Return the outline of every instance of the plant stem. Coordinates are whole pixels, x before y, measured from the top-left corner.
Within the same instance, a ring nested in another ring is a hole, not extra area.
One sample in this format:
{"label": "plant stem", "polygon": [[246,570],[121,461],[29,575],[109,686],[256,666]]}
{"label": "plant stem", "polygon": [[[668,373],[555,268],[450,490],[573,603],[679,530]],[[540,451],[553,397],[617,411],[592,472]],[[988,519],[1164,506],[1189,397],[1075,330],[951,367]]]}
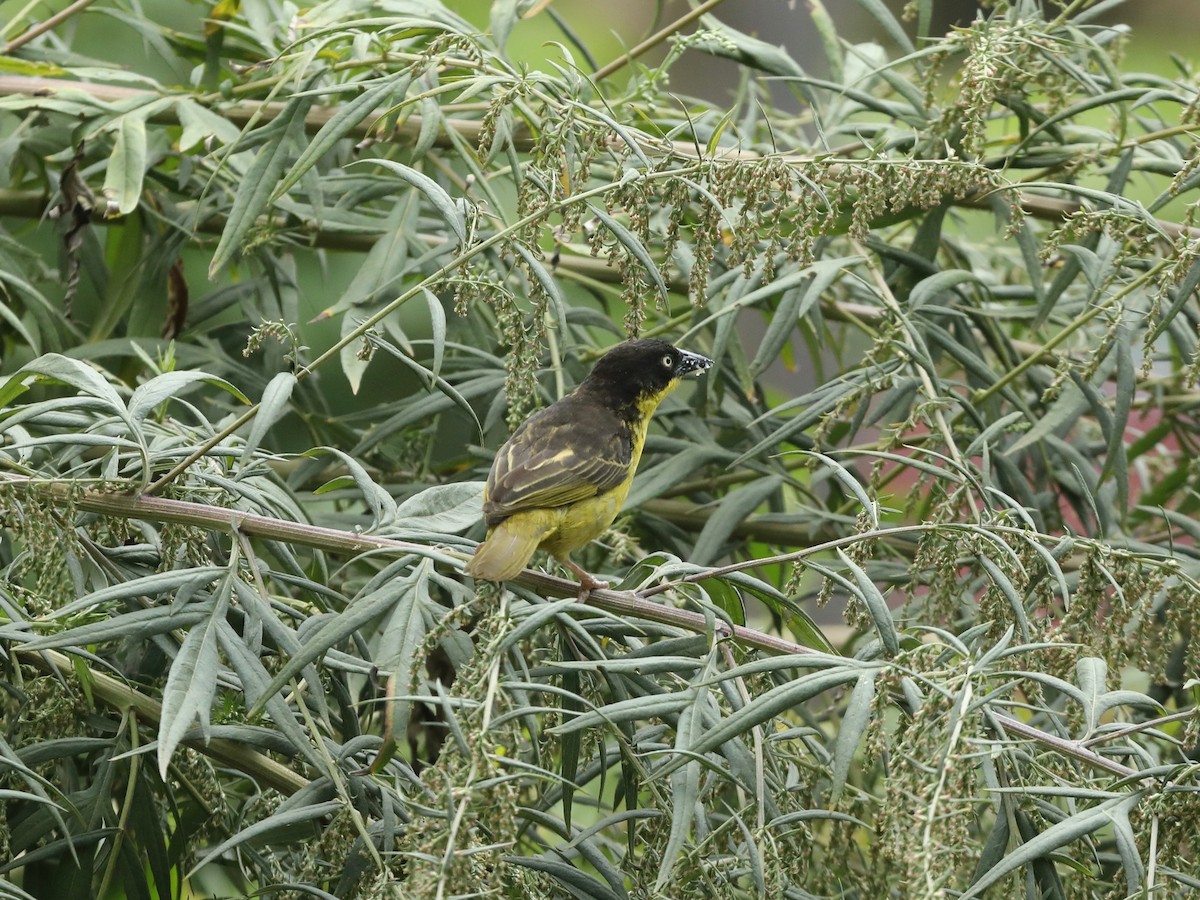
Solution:
{"label": "plant stem", "polygon": [[[461,570],[470,556],[452,550],[301,523],[202,504],[94,490],[78,491],[74,482],[40,480],[10,473],[0,473],[0,487],[43,493],[85,511],[124,518],[184,524],[226,533],[230,531],[348,554],[379,550],[420,554]],[[589,593],[588,606],[702,634],[707,632],[711,621],[701,614],[648,601],[648,597],[671,587],[665,584],[636,593],[597,588]],[[258,778],[263,784],[290,795],[309,784],[301,775],[252,749],[230,740],[215,738],[207,742],[184,740],[186,745]],[[988,716],[1001,728],[1123,778],[1137,776],[1138,772],[1090,750],[1085,744],[1060,738],[1002,714],[989,711]],[[94,694],[116,709],[132,709],[139,718],[155,723],[161,721],[161,704],[112,677],[89,669]],[[795,642],[754,629],[717,623],[717,632],[744,646],[775,655],[805,655],[819,652]],[[577,583],[528,569],[512,582],[538,590],[543,595],[563,598],[578,596]],[[17,648],[17,654],[43,671],[69,676],[75,672],[71,657],[53,650],[30,653]],[[741,565],[709,569],[681,581],[693,581],[748,567]],[[924,531],[944,524],[888,529],[892,533]],[[825,544],[827,547],[863,538],[859,534]],[[800,557],[803,552],[779,557],[785,560]]]}
{"label": "plant stem", "polygon": [[[370,329],[410,300],[441,281],[473,258],[483,253],[529,226],[572,205],[603,195],[619,186],[614,183],[607,183],[594,188],[554,201],[463,250],[449,262],[370,316],[313,360],[295,373],[296,380],[301,381],[328,360],[337,356],[343,348],[361,339]],[[189,467],[254,418],[262,404],[255,404],[230,424],[212,437],[169,471],[147,487],[145,494],[153,495],[169,484]],[[644,173],[645,180],[657,180],[689,173],[693,169],[683,169]]]}
{"label": "plant stem", "polygon": [[1106,311],[1114,304],[1143,284],[1151,281],[1152,277],[1168,265],[1169,260],[1161,260],[1139,277],[1134,280],[1103,302],[1092,306],[1085,312],[1072,321],[1044,343],[1039,354],[1029,356],[987,388],[976,392],[971,399],[972,404],[980,405],[1024,375],[1026,371],[1041,360],[1043,355],[1055,349],[1089,322]]}
{"label": "plant stem", "polygon": [[691,22],[699,18],[722,3],[724,0],[707,0],[686,14],[647,38],[621,56],[609,62],[594,73],[592,77],[594,81],[599,82],[663,42]]}
{"label": "plant stem", "polygon": [[[227,765],[250,776],[263,786],[277,790],[289,796],[308,786],[309,781],[291,768],[272,759],[268,756],[233,740],[215,737],[207,741],[200,737],[183,739],[182,743],[222,764]],[[136,690],[118,679],[89,667],[88,676],[93,695],[115,709],[131,711],[137,719],[156,725],[161,721],[162,707],[160,702]],[[15,648],[22,661],[56,677],[67,679],[79,676],[72,657],[54,650],[30,652]]]}
{"label": "plant stem", "polygon": [[1138,775],[1138,771],[1092,751],[1082,744],[1050,734],[1006,715],[994,712],[989,715],[1003,730],[1037,742],[1067,756],[1069,756],[1111,773],[1121,778],[1126,778]]}
{"label": "plant stem", "polygon": [[1176,721],[1184,721],[1195,717],[1198,713],[1197,706],[1142,722],[1136,723],[1121,729],[1100,734],[1081,742],[1081,746],[1088,747],[1120,738]]}
{"label": "plant stem", "polygon": [[[209,505],[142,495],[135,495],[96,490],[77,491],[71,481],[43,481],[9,473],[0,473],[0,485],[22,490],[47,493],[63,503],[72,503],[80,510],[125,518],[189,525],[225,533],[233,532],[353,555],[371,551],[390,551],[398,555],[416,553],[461,571],[471,556],[449,549],[291,521]],[[603,610],[700,633],[707,631],[708,623],[703,614],[661,605],[631,592],[597,589],[589,593],[589,604]],[[778,654],[808,654],[816,651],[785,639],[742,626],[718,626],[718,630],[743,645]],[[562,598],[579,596],[579,584],[527,568],[513,583],[536,589],[543,595]]]}
{"label": "plant stem", "polygon": [[0,55],[9,55],[22,46],[46,32],[51,30],[69,18],[82,11],[96,0],[77,0],[65,9],[33,27],[10,41],[0,49]]}

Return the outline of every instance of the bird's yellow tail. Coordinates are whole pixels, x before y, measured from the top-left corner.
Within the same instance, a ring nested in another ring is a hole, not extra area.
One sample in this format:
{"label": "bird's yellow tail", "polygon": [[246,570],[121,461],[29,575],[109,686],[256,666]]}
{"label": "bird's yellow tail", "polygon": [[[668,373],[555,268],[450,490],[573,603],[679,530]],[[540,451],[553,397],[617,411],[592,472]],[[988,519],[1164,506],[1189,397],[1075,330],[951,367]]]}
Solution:
{"label": "bird's yellow tail", "polygon": [[473,557],[466,567],[466,573],[476,578],[494,581],[504,581],[512,579],[526,566],[541,542],[553,529],[552,523],[542,521],[546,516],[523,513],[502,522],[492,530],[485,541],[479,545]]}

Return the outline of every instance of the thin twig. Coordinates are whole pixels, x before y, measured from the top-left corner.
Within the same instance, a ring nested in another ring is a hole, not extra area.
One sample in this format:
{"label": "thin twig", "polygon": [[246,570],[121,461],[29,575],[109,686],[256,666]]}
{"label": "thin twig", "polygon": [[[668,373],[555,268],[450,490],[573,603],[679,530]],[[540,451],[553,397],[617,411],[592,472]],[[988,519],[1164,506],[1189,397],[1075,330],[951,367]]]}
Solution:
{"label": "thin twig", "polygon": [[1188,709],[1130,725],[1124,728],[1100,734],[1081,742],[1081,746],[1088,747],[1117,739],[1176,721],[1182,721],[1196,717],[1198,713],[1197,707]]}
{"label": "thin twig", "polygon": [[707,0],[686,14],[647,38],[621,56],[611,61],[596,71],[592,77],[594,81],[601,81],[660,44],[691,22],[699,18],[722,3],[724,0]]}
{"label": "thin twig", "polygon": [[[536,210],[485,238],[460,249],[450,261],[368,317],[310,362],[300,368],[295,374],[296,381],[301,381],[326,362],[339,356],[342,349],[358,341],[381,321],[391,315],[403,305],[445,279],[472,259],[549,216],[612,191],[616,185],[609,183],[570,195]],[[260,402],[251,407],[234,421],[209,439],[146,489],[145,493],[151,495],[160,491],[188,468],[253,419],[261,407]],[[683,168],[670,171],[647,173],[643,180],[650,181],[694,173]]]}
{"label": "thin twig", "polygon": [[1047,746],[1056,751],[1079,760],[1123,778],[1138,776],[1138,771],[1094,752],[1077,742],[1055,736],[1003,714],[994,712],[990,715],[1005,730]]}
{"label": "thin twig", "polygon": [[50,30],[91,5],[96,0],[77,0],[65,9],[19,35],[0,48],[0,55],[9,55],[22,46]]}

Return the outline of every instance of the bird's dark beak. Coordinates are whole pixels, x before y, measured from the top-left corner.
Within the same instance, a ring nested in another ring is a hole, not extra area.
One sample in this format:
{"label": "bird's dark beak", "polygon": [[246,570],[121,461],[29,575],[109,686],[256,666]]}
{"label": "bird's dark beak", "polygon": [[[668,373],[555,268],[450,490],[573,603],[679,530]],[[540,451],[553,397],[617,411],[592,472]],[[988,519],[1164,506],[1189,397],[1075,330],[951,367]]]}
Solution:
{"label": "bird's dark beak", "polygon": [[691,373],[695,373],[697,377],[714,364],[712,360],[698,354],[680,350],[679,352],[681,357],[676,370],[677,377],[682,377]]}

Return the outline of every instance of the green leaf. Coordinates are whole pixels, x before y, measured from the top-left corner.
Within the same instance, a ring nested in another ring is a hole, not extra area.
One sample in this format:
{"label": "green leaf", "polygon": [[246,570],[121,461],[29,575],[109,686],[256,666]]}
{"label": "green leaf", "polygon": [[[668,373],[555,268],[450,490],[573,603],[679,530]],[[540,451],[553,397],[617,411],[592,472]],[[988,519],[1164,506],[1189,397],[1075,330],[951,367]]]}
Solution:
{"label": "green leaf", "polygon": [[804,75],[803,70],[789,54],[783,45],[773,45],[739,31],[709,15],[702,17],[705,29],[697,34],[689,46],[694,49],[722,58],[730,59],[743,65],[777,76],[793,76]]}
{"label": "green leaf", "polygon": [[1139,842],[1129,819],[1128,809],[1116,808],[1111,811],[1113,833],[1126,883],[1126,896],[1136,896],[1143,885],[1146,873]]}
{"label": "green leaf", "polygon": [[961,284],[969,282],[980,284],[985,284],[974,272],[957,269],[950,269],[927,277],[918,282],[909,295],[909,309],[916,310],[925,304],[930,304],[940,294],[950,290]]}
{"label": "green leaf", "polygon": [[728,461],[731,455],[720,447],[709,446],[688,446],[670,454],[659,464],[647,467],[643,464],[636,475],[625,504],[625,509],[633,509],[654,498],[660,496],[684,481],[692,479],[710,463]]}
{"label": "green leaf", "polygon": [[779,77],[778,81],[811,86],[829,91],[839,98],[843,98],[911,128],[928,127],[924,113],[910,104],[899,103],[878,97],[868,91],[855,89],[846,85],[822,79],[806,76],[804,77]]}
{"label": "green leaf", "polygon": [[831,473],[834,477],[856,500],[873,528],[879,527],[879,518],[878,505],[870,498],[858,477],[834,458],[818,452],[808,452],[812,457],[820,461]]}
{"label": "green leaf", "polygon": [[115,600],[127,600],[140,597],[157,597],[189,588],[193,590],[213,582],[227,571],[224,567],[207,566],[162,572],[118,582],[87,594],[55,610],[52,617],[66,617]]}
{"label": "green leaf", "polygon": [[403,351],[384,339],[376,337],[373,342],[378,346],[387,351],[397,360],[412,370],[418,373],[434,387],[443,394],[471,418],[481,435],[484,429],[475,414],[474,410],[464,395],[445,379],[435,375],[409,353]]}
{"label": "green leaf", "polygon": [[513,248],[522,259],[535,279],[549,299],[554,309],[554,315],[560,327],[565,326],[567,319],[567,304],[557,280],[536,255],[521,243],[514,243]]}
{"label": "green leaf", "polygon": [[445,534],[456,534],[481,521],[485,481],[470,481],[431,486],[404,501],[395,511],[393,531],[402,532],[429,532]]}
{"label": "green leaf", "polygon": [[[218,635],[221,649],[232,670],[236,674],[247,704],[263,699],[265,708],[272,721],[270,728],[242,726],[216,726],[211,729],[215,736],[225,736],[230,739],[267,752],[280,750],[281,745],[287,746],[287,754],[303,758],[319,772],[327,768],[327,759],[314,746],[309,733],[300,723],[288,703],[278,694],[264,695],[263,690],[272,678],[264,666],[261,648],[255,649],[250,647],[244,635],[237,633],[227,619],[220,622]],[[268,624],[278,641],[290,649],[294,642],[286,631]],[[239,585],[237,593],[244,598],[250,596],[250,591]],[[314,681],[318,676],[314,669],[305,674]],[[314,697],[316,708],[320,714],[320,702]]]}
{"label": "green leaf", "polygon": [[[582,734],[577,731],[559,737],[561,749],[559,775],[561,779],[561,802],[565,829],[569,832],[571,828],[573,803],[579,771],[580,753],[582,745]],[[562,693],[560,702],[569,717],[583,711],[585,702],[580,695],[581,685],[580,672],[568,671],[561,676]],[[563,648],[572,646],[563,640],[559,646]]]}
{"label": "green leaf", "polygon": [[886,600],[868,573],[845,553],[842,549],[838,547],[837,552],[839,558],[853,576],[858,589],[853,593],[861,599],[866,607],[882,643],[889,655],[895,656],[900,650],[899,639],[891,612]]}
{"label": "green leaf", "polygon": [[783,476],[773,475],[763,477],[725,495],[709,517],[696,541],[690,556],[690,562],[699,566],[711,565],[725,549],[725,543],[736,527],[770,497],[778,492],[785,482]]}
{"label": "green leaf", "polygon": [[[416,141],[413,146],[412,157],[413,161],[422,160],[434,146],[441,131],[445,120],[440,104],[432,96],[424,96],[417,102],[420,110],[420,125]],[[427,79],[422,77],[421,86],[427,89]]]}
{"label": "green leaf", "polygon": [[1010,579],[998,565],[987,557],[980,555],[979,563],[995,586],[1003,595],[1013,613],[1013,620],[1020,629],[1023,639],[1028,640],[1029,634],[1029,624],[1023,600]]}
{"label": "green leaf", "polygon": [[1116,484],[1118,509],[1123,516],[1128,510],[1130,491],[1127,450],[1125,444],[1132,405],[1137,388],[1132,344],[1133,338],[1132,329],[1126,324],[1118,328],[1113,350],[1116,358],[1117,372],[1114,401],[1103,467],[1100,477],[1102,482],[1111,477]]}
{"label": "green leaf", "polygon": [[[46,824],[52,823],[63,834],[72,834],[71,830],[66,823],[63,813],[64,805],[54,801],[46,789],[52,786],[50,782],[31,768],[8,742],[0,731],[0,758],[7,772],[7,780],[23,782],[29,790],[17,792],[22,803],[32,802],[42,804],[47,815]],[[10,841],[19,845],[20,829],[16,823],[11,823]],[[81,861],[72,848],[70,859],[76,866]],[[45,836],[45,831],[31,837],[30,843]],[[27,866],[33,853],[25,855],[24,862]],[[72,820],[78,821],[78,812],[73,811]],[[25,823],[38,820],[31,814]]]}
{"label": "green leaf", "polygon": [[891,11],[881,0],[859,0],[859,4],[870,14],[883,29],[886,34],[906,53],[912,53],[915,49],[904,28]]}
{"label": "green leaf", "polygon": [[[350,452],[357,455],[365,453],[393,434],[414,423],[422,421],[459,404],[455,398],[441,393],[431,394],[405,405],[382,422],[378,422],[373,429],[364,434],[359,442]],[[492,373],[474,378],[456,387],[455,392],[464,400],[482,396],[493,396],[503,388],[504,377],[503,373]]]}
{"label": "green leaf", "polygon": [[321,494],[333,489],[345,487],[346,481],[358,488],[373,515],[372,531],[385,523],[391,523],[396,519],[397,507],[390,493],[374,481],[366,470],[356,458],[336,448],[326,447],[319,447],[306,451],[305,455],[313,458],[325,455],[332,455],[338,459],[349,469],[350,475],[325,484],[318,488],[316,493]]}
{"label": "green leaf", "polygon": [[669,300],[669,290],[659,268],[644,245],[633,233],[618,222],[605,211],[595,204],[589,204],[589,209],[613,235],[616,239],[641,265],[648,279],[657,289],[664,303]]}
{"label": "green leaf", "polygon": [[1085,716],[1085,736],[1090,734],[1095,730],[1101,710],[1100,699],[1105,691],[1107,664],[1102,658],[1086,657],[1076,661],[1076,683],[1079,688],[1078,698]]}
{"label": "green leaf", "polygon": [[[587,114],[597,118],[617,135],[636,159],[639,166],[644,170],[649,170],[654,167],[642,146],[644,138],[640,140],[631,130],[627,128],[613,115],[607,114],[613,110],[607,106],[608,112],[573,99],[567,102],[578,107]],[[625,170],[629,172],[634,170]]]}
{"label": "green leaf", "polygon": [[289,162],[294,143],[302,138],[305,118],[314,98],[310,96],[298,96],[293,98],[275,120],[253,134],[266,140],[242,178],[208,270],[209,277],[214,278],[239,250],[244,239],[255,225],[260,215],[267,211],[275,187]]}
{"label": "green leaf", "polygon": [[[698,688],[693,692],[692,702],[683,708],[677,721],[675,750],[682,763],[670,775],[671,793],[671,824],[666,845],[663,850],[654,889],[655,894],[663,891],[682,852],[696,817],[701,785],[701,763],[692,753],[692,748],[704,733],[706,722],[716,713],[707,689]],[[707,675],[710,669],[706,667],[702,674]]]}
{"label": "green leaf", "polygon": [[841,39],[837,32],[837,28],[827,9],[820,0],[808,0],[809,13],[818,36],[827,62],[831,78],[837,82],[844,81],[843,73],[844,69]]}
{"label": "green leaf", "polygon": [[212,602],[200,602],[189,605],[186,609],[178,610],[170,606],[154,606],[108,617],[28,641],[21,646],[30,651],[76,646],[80,647],[128,638],[136,642],[143,642],[155,636],[178,629],[185,630],[211,616],[213,609]]}
{"label": "green leaf", "polygon": [[[815,672],[777,686],[758,696],[711,728],[690,748],[693,753],[700,754],[711,752],[726,742],[749,733],[753,728],[821,694],[841,687],[851,681],[856,681],[860,673],[852,665],[839,665],[824,671]],[[667,763],[666,770],[671,772],[677,763]]]}
{"label": "green leaf", "polygon": [[1125,102],[1142,98],[1146,92],[1143,86],[1107,91],[1095,96],[1090,96],[1067,107],[1046,118],[1023,139],[1022,147],[1017,148],[1018,151],[1026,146],[1033,146],[1043,133],[1053,128],[1061,122],[1070,122],[1078,119],[1081,114],[1098,107],[1111,105],[1120,109]]}
{"label": "green leaf", "polygon": [[106,166],[103,192],[109,203],[108,218],[114,215],[127,215],[137,207],[147,166],[147,136],[145,119],[138,115],[124,115],[119,121],[113,147]]}
{"label": "green leaf", "polygon": [[[364,257],[358,258],[351,282],[335,303],[322,311],[321,318],[352,310],[358,314],[356,325],[375,312],[381,303],[385,291],[395,288],[406,273],[412,260],[411,253],[419,219],[420,203],[417,194],[410,194],[389,210],[381,225],[382,233]],[[353,329],[343,326],[342,337]],[[359,347],[351,346],[350,350],[356,354]]]}
{"label": "green leaf", "polygon": [[694,689],[688,688],[683,691],[660,695],[637,696],[609,704],[566,721],[547,730],[555,734],[567,734],[573,731],[645,719],[649,719],[676,714],[693,702]]}
{"label": "green leaf", "polygon": [[408,579],[392,578],[361,594],[342,612],[327,617],[306,634],[301,646],[278,671],[247,714],[246,719],[252,719],[261,712],[268,698],[274,695],[304,668],[317,660],[333,647],[371,622],[382,617],[401,599],[401,595],[411,592],[412,585]]}
{"label": "green leaf", "polygon": [[274,189],[271,199],[275,203],[289,190],[327,153],[367,117],[387,106],[396,95],[403,96],[411,82],[411,77],[406,71],[397,75],[386,77],[348,101],[339,101],[335,113],[309,141],[283,178]]}
{"label": "green leaf", "polygon": [[299,824],[310,829],[320,825],[344,809],[344,800],[339,799],[281,808],[245,828],[207,852],[186,875],[189,879],[210,863],[220,858],[230,851],[249,843],[255,844],[266,843],[274,836],[292,835]]}
{"label": "green leaf", "polygon": [[[817,261],[811,265],[786,272],[773,280],[728,302],[693,326],[685,333],[685,337],[711,325],[717,319],[735,314],[741,309],[801,287],[805,287],[804,309],[810,308],[825,290],[854,266],[865,264],[864,257],[842,257]],[[804,314],[798,310],[797,317]]]}
{"label": "green leaf", "polygon": [[167,400],[183,393],[189,388],[203,382],[220,388],[249,406],[250,400],[241,391],[224,379],[198,371],[172,371],[157,375],[136,388],[128,403],[129,416],[135,421],[143,420],[161,404]]}
{"label": "green leaf", "polygon": [[67,72],[58,65],[50,62],[35,60],[26,60],[10,55],[0,56],[0,71],[25,76],[51,78],[64,76]]}
{"label": "green leaf", "polygon": [[698,587],[703,590],[709,602],[722,612],[735,625],[744,626],[746,622],[746,609],[739,592],[727,579],[714,577],[702,579],[695,582]]}
{"label": "green leaf", "polygon": [[[15,332],[20,341],[34,353],[41,354],[42,344],[36,328],[32,329],[28,328],[15,311],[8,303],[0,303],[0,320]],[[10,278],[0,273],[0,284],[10,281]],[[5,404],[0,404],[1,408]]]}
{"label": "green leaf", "polygon": [[1027,840],[999,860],[994,866],[978,877],[966,892],[961,895],[961,900],[983,896],[984,892],[1018,868],[1049,857],[1053,852],[1080,838],[1111,825],[1119,816],[1125,816],[1142,800],[1143,792],[1139,791],[1126,797],[1111,800],[1094,807],[1085,809],[1058,822]]}
{"label": "green leaf", "polygon": [[510,34],[520,18],[518,11],[519,0],[492,0],[489,15],[489,32],[499,52],[504,55]]}
{"label": "green leaf", "polygon": [[426,621],[433,603],[428,586],[433,564],[428,558],[422,560],[402,579],[398,579],[400,590],[396,591],[396,600],[381,623],[374,660],[383,674],[395,677],[398,695],[390,700],[394,706],[393,721],[408,722],[411,700],[406,698],[417,675],[416,668],[421,661],[419,654],[426,635]]}
{"label": "green leaf", "polygon": [[357,161],[349,165],[366,164],[374,164],[386,169],[425,196],[434,209],[450,228],[460,244],[465,244],[467,240],[466,221],[462,212],[447,192],[432,179],[410,167],[390,160],[379,158],[371,158]]}
{"label": "green leaf", "polygon": [[259,445],[269,429],[281,419],[289,410],[289,401],[297,382],[296,376],[290,372],[280,372],[275,375],[264,389],[255,417],[252,422],[241,456],[243,471],[249,466]]}
{"label": "green leaf", "polygon": [[237,127],[227,119],[188,97],[174,97],[175,107],[183,128],[178,144],[180,152],[191,151],[197,144],[215,137],[221,144],[230,145],[237,140],[240,133]]}
{"label": "green leaf", "polygon": [[1068,383],[1051,407],[1040,415],[1030,429],[1005,450],[1005,456],[1017,457],[1020,452],[1046,439],[1054,433],[1065,430],[1076,422],[1088,407],[1087,399],[1076,385]]}
{"label": "green leaf", "polygon": [[433,292],[424,288],[421,293],[426,302],[430,315],[431,338],[433,353],[433,359],[429,372],[435,382],[441,380],[441,372],[444,360],[447,337],[447,322],[445,312],[441,302]]}
{"label": "green leaf", "polygon": [[163,692],[161,719],[159,725],[157,756],[159,774],[166,781],[170,762],[176,748],[198,719],[202,733],[207,741],[210,715],[220,672],[218,652],[218,622],[224,619],[228,606],[231,588],[229,580],[236,577],[231,569],[218,595],[218,599],[210,615],[189,630],[171,666]]}
{"label": "green leaf", "polygon": [[[339,353],[342,370],[349,384],[352,394],[358,395],[362,382],[371,360],[371,354],[364,352],[364,339],[350,341],[342,346]],[[352,333],[358,331],[364,322],[379,310],[358,308],[355,315],[348,313],[343,316],[341,321],[339,339],[344,340]]]}
{"label": "green leaf", "polygon": [[874,704],[876,671],[870,670],[861,673],[847,703],[838,728],[833,752],[832,781],[830,805],[835,807],[839,802],[858,748],[870,722]]}
{"label": "green leaf", "polygon": [[6,407],[26,389],[27,376],[35,375],[71,386],[82,393],[95,397],[103,401],[113,410],[125,414],[126,408],[121,396],[96,369],[83,362],[55,353],[49,353],[27,363],[17,370],[0,388],[0,408]]}
{"label": "green leaf", "polygon": [[[814,619],[809,614],[792,604],[784,609],[776,609],[783,619],[788,631],[798,643],[808,648],[833,655],[837,655],[837,650]],[[776,604],[770,604],[775,610]]]}
{"label": "green leaf", "polygon": [[[497,644],[499,651],[506,652],[527,639],[558,617],[566,610],[576,608],[571,605],[578,602],[573,599],[564,599],[556,601],[541,603],[529,609],[524,617],[498,640]],[[564,668],[570,668],[572,664],[560,661],[557,665]]]}
{"label": "green leaf", "polygon": [[507,864],[528,868],[546,874],[556,881],[573,896],[585,900],[627,900],[626,896],[616,892],[612,887],[573,866],[556,858],[523,856],[510,856],[504,858]]}

